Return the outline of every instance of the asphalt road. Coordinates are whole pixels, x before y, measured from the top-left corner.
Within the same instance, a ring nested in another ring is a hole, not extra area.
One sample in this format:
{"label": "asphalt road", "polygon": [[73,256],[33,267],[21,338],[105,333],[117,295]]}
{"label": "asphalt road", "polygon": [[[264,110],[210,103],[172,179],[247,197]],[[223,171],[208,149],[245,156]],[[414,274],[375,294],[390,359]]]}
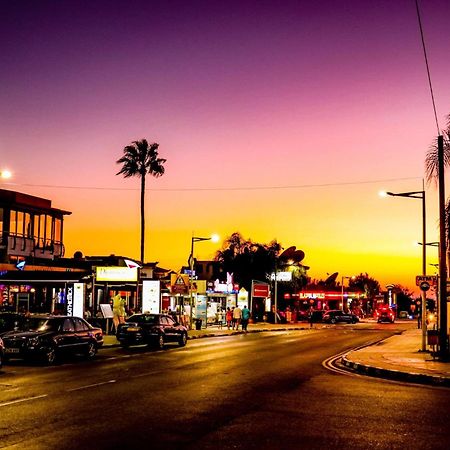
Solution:
{"label": "asphalt road", "polygon": [[370,326],[359,324],[355,326],[339,326],[313,330],[251,334],[190,341],[185,349],[175,347],[162,351],[152,351],[142,347],[125,350],[118,348],[101,350],[95,361],[69,360],[51,368],[17,361],[5,366],[0,376],[0,448],[29,449],[179,449],[321,449],[325,448],[430,449],[450,449],[448,426],[450,419],[450,389],[403,384],[330,371],[321,364],[324,360],[347,349],[390,335],[403,325]]}

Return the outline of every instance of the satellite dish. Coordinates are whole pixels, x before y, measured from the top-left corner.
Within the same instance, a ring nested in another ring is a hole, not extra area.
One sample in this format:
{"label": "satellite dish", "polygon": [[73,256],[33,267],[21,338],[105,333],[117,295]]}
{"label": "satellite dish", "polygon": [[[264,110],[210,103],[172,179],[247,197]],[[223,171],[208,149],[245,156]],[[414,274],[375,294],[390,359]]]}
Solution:
{"label": "satellite dish", "polygon": [[332,273],[325,281],[325,284],[334,284],[337,278],[338,274],[338,272],[334,272],[336,273]]}
{"label": "satellite dish", "polygon": [[299,262],[303,260],[305,256],[305,253],[301,250],[296,250],[294,253],[294,257],[292,258],[295,262]]}
{"label": "satellite dish", "polygon": [[287,260],[292,259],[294,259],[294,255],[296,250],[296,246],[292,246],[288,248],[278,257],[281,259]]}

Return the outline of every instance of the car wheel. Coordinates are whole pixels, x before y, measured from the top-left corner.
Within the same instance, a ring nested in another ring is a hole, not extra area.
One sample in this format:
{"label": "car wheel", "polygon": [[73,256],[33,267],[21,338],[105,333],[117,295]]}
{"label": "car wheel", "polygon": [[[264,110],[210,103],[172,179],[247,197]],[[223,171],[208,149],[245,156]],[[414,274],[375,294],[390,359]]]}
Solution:
{"label": "car wheel", "polygon": [[86,356],[89,360],[90,359],[94,358],[97,352],[97,348],[95,343],[91,341],[88,344],[86,352]]}
{"label": "car wheel", "polygon": [[44,355],[44,361],[48,364],[50,365],[55,363],[56,359],[56,350],[53,346],[46,349]]}
{"label": "car wheel", "polygon": [[356,319],[352,319],[351,322],[352,324],[356,324],[357,320],[356,322]]}
{"label": "car wheel", "polygon": [[183,332],[180,337],[179,340],[179,346],[184,347],[186,345],[187,341],[187,333]]}
{"label": "car wheel", "polygon": [[335,324],[336,323],[336,319],[334,318],[333,317],[330,321],[331,324]]}
{"label": "car wheel", "polygon": [[159,334],[157,338],[157,342],[156,343],[158,348],[162,350],[163,348],[164,350],[165,344],[164,336],[163,334]]}

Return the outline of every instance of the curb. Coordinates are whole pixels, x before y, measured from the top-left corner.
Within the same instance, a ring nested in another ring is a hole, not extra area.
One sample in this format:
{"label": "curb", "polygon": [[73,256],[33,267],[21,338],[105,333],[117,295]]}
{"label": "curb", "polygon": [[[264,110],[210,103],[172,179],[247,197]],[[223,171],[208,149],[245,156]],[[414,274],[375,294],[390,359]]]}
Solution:
{"label": "curb", "polygon": [[349,360],[344,354],[340,362],[347,368],[362,374],[373,377],[392,379],[392,380],[397,381],[437,386],[450,387],[450,377],[438,376],[436,375],[426,374],[405,372],[393,369],[389,369],[367,365]]}
{"label": "curb", "polygon": [[[306,327],[287,327],[283,328],[267,328],[254,330],[250,330],[246,333],[242,331],[233,331],[228,333],[224,332],[218,332],[214,333],[214,332],[190,336],[188,335],[188,340],[192,340],[204,338],[221,337],[232,336],[252,333],[271,332],[275,331],[277,332],[282,331],[305,330],[315,329],[314,328]],[[111,344],[103,344],[102,348],[109,348],[120,347],[120,343],[115,343]]]}

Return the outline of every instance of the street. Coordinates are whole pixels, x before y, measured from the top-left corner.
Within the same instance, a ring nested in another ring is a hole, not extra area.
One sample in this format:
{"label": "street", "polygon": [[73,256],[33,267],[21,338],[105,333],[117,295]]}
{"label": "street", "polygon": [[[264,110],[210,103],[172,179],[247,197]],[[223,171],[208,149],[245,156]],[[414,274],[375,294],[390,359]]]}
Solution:
{"label": "street", "polygon": [[185,348],[169,347],[163,351],[150,350],[144,347],[101,349],[94,362],[75,358],[50,367],[14,360],[0,371],[0,448],[31,449],[111,449],[121,447],[163,449],[270,449],[321,448],[450,449],[450,437],[448,433],[450,394],[448,389],[403,384],[355,375],[332,372],[321,364],[324,360],[348,349],[392,335],[406,325],[359,324],[335,326],[298,331],[252,333],[226,337],[191,340]]}

